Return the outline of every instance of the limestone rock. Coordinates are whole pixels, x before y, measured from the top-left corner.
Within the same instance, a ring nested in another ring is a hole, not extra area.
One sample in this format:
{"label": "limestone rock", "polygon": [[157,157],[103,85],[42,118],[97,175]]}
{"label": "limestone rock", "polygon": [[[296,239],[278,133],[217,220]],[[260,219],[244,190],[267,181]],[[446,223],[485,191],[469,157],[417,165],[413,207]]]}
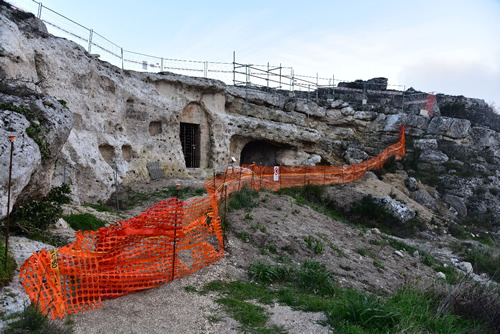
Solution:
{"label": "limestone rock", "polygon": [[379,203],[383,207],[404,223],[409,220],[414,218],[416,214],[415,211],[410,208],[404,203],[391,198],[390,196],[385,196],[381,197],[374,197],[375,201]]}
{"label": "limestone rock", "polygon": [[419,158],[420,161],[432,164],[434,165],[438,165],[443,163],[449,160],[448,156],[444,153],[440,151],[428,149],[428,150],[423,151]]}
{"label": "limestone rock", "polygon": [[438,206],[435,199],[424,189],[420,189],[418,190],[413,192],[411,198],[420,204],[435,211],[438,209]]}
{"label": "limestone rock", "polygon": [[457,264],[457,267],[462,270],[469,274],[473,272],[473,268],[471,263],[467,262],[461,262]]}
{"label": "limestone rock", "polygon": [[346,150],[344,157],[348,164],[354,164],[359,163],[369,158],[368,154],[365,152],[357,148],[351,147]]}
{"label": "limestone rock", "polygon": [[436,278],[439,279],[446,279],[446,275],[445,274],[441,272],[437,272],[436,274]]}
{"label": "limestone rock", "polygon": [[434,139],[417,139],[413,141],[413,143],[414,147],[423,150],[435,150],[438,148],[438,144],[436,139],[432,138]]}
{"label": "limestone rock", "polygon": [[409,177],[405,179],[405,184],[408,189],[408,190],[412,191],[416,191],[418,189],[417,186],[418,185],[417,180],[413,177]]}
{"label": "limestone rock", "polygon": [[441,135],[456,139],[462,138],[466,137],[471,126],[470,121],[465,119],[460,119],[445,117],[434,117],[429,124],[427,130],[429,134],[437,135]]}
{"label": "limestone rock", "polygon": [[462,198],[450,194],[446,194],[443,196],[443,200],[455,209],[459,215],[463,217],[467,215],[467,208]]}

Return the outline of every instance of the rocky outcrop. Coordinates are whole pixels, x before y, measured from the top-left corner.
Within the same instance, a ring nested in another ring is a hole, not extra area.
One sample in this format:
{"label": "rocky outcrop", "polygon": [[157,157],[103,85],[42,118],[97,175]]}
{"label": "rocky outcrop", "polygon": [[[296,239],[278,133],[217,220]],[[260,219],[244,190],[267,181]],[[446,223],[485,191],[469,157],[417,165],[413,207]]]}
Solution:
{"label": "rocky outcrop", "polygon": [[62,147],[66,142],[73,125],[73,118],[71,112],[58,101],[51,97],[31,90],[18,80],[8,81],[0,79],[0,181],[0,218],[7,214],[9,168],[11,145],[8,135],[15,135],[12,164],[11,206],[19,199],[39,198],[49,191],[56,160]]}

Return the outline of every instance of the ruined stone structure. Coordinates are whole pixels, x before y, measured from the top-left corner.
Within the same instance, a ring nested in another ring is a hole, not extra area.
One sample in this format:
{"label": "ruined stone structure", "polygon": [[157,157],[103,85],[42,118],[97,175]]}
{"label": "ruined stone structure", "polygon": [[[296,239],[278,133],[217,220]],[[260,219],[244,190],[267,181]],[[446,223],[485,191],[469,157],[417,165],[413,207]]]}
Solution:
{"label": "ruined stone structure", "polygon": [[[268,91],[256,88],[228,86],[219,81],[167,73],[152,74],[122,70],[98,59],[73,42],[49,35],[42,23],[30,14],[22,14],[3,6],[0,10],[0,76],[3,80],[0,100],[29,105],[27,96],[7,87],[7,79],[22,78],[16,82],[9,80],[9,85],[21,85],[27,80],[37,84],[27,84],[40,98],[40,104],[49,109],[50,103],[60,116],[69,120],[63,127],[71,129],[68,135],[60,135],[62,145],[53,147],[53,159],[42,162],[35,143],[27,137],[23,137],[28,146],[17,146],[16,169],[14,199],[30,196],[34,184],[44,183],[43,189],[63,183],[63,177],[71,186],[75,201],[84,203],[106,200],[114,190],[113,170],[118,169],[119,184],[149,179],[146,162],[158,161],[167,177],[210,176],[213,168],[220,172],[225,169],[231,157],[236,157],[238,164],[255,162],[270,165],[337,165],[357,162],[378,154],[383,148],[397,141],[399,127],[404,123],[407,129],[409,158],[398,167],[421,177],[421,181],[439,181],[440,187],[430,198],[442,200],[460,214],[467,214],[467,210],[483,212],[500,210],[492,207],[500,195],[492,189],[499,189],[500,127],[499,117],[481,100],[439,95],[430,115],[420,113],[423,107],[415,104],[405,105],[401,95],[380,93],[364,94],[347,90],[313,92],[311,99],[303,92]],[[5,123],[0,124],[2,131],[24,134],[23,117],[3,110],[8,117],[17,117],[16,126],[8,128]],[[6,136],[1,135],[1,160],[4,167],[8,156]],[[386,91],[381,78],[368,83],[368,88]],[[2,170],[0,188],[4,194],[5,174]],[[33,168],[25,170],[20,167],[27,164],[28,155]],[[58,126],[48,128],[49,133],[61,133]],[[353,83],[366,87],[366,82]],[[67,110],[56,100],[66,104]]]}

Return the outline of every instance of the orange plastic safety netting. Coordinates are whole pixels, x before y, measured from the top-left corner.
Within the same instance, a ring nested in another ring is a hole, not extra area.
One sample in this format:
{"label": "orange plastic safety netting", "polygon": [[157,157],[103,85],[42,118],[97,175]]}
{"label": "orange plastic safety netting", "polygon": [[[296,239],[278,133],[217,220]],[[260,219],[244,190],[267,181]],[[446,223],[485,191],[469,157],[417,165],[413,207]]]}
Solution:
{"label": "orange plastic safety netting", "polygon": [[224,255],[223,238],[220,218],[218,214],[218,199],[240,190],[244,184],[254,189],[266,188],[272,190],[308,184],[321,184],[344,183],[359,179],[368,170],[381,168],[390,157],[401,158],[405,155],[404,125],[401,129],[399,142],[388,147],[378,156],[355,165],[333,167],[327,166],[287,166],[271,167],[251,165],[227,169],[225,173],[205,182],[209,195],[186,202],[175,199],[162,201],[135,217],[95,231],[76,232],[76,241],[59,249],[45,250],[34,254],[21,266],[20,279],[32,302],[37,304],[43,312],[53,318],[61,318],[66,315],[96,308],[102,305],[101,300],[155,287],[167,282],[187,275],[218,260]]}
{"label": "orange plastic safety netting", "polygon": [[241,167],[228,167],[224,173],[212,179],[205,182],[205,186],[209,194],[214,194],[219,199],[228,194],[239,191],[244,184],[252,189],[259,190],[263,188],[274,191],[284,188],[307,185],[309,183],[313,184],[326,185],[337,183],[345,183],[357,180],[363,176],[367,171],[382,168],[384,164],[389,158],[394,157],[400,160],[405,154],[405,145],[404,124],[401,128],[398,142],[388,147],[381,153],[377,156],[357,164],[341,166],[276,166],[274,167],[253,165],[244,165]]}

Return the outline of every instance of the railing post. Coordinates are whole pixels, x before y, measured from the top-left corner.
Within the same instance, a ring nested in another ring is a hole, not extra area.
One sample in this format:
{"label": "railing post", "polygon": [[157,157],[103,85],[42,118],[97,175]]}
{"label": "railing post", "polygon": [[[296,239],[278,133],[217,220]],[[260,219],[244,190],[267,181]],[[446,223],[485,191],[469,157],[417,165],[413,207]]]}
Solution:
{"label": "railing post", "polygon": [[93,29],[90,29],[89,39],[88,50],[89,55],[91,52],[91,48],[93,33]]}
{"label": "railing post", "polygon": [[160,72],[163,72],[164,66],[164,59],[162,56],[161,60],[160,65],[161,63],[161,68]]}
{"label": "railing post", "polygon": [[208,61],[205,61],[204,64],[204,77],[207,78],[208,78]]}
{"label": "railing post", "polygon": [[310,108],[310,84],[308,84],[308,88],[307,103],[307,127],[309,127]]}
{"label": "railing post", "polygon": [[39,19],[41,19],[41,15],[43,6],[41,2],[38,4],[38,8],[37,17]]}
{"label": "railing post", "polygon": [[316,102],[317,104],[319,100],[318,91],[318,86],[319,82],[318,71],[316,74]]}
{"label": "railing post", "polygon": [[280,62],[279,73],[279,89],[283,88],[282,87],[282,72],[281,74],[282,67]]}
{"label": "railing post", "polygon": [[405,90],[405,86],[403,86],[402,102],[402,112],[404,112],[404,104]]}
{"label": "railing post", "polygon": [[122,47],[121,50],[121,58],[122,66],[122,70],[124,70],[124,52]]}
{"label": "railing post", "polygon": [[233,51],[233,85],[236,85],[235,80],[235,51]]}
{"label": "railing post", "polygon": [[269,73],[270,75],[269,70],[269,61],[267,64],[267,90],[269,90]]}

